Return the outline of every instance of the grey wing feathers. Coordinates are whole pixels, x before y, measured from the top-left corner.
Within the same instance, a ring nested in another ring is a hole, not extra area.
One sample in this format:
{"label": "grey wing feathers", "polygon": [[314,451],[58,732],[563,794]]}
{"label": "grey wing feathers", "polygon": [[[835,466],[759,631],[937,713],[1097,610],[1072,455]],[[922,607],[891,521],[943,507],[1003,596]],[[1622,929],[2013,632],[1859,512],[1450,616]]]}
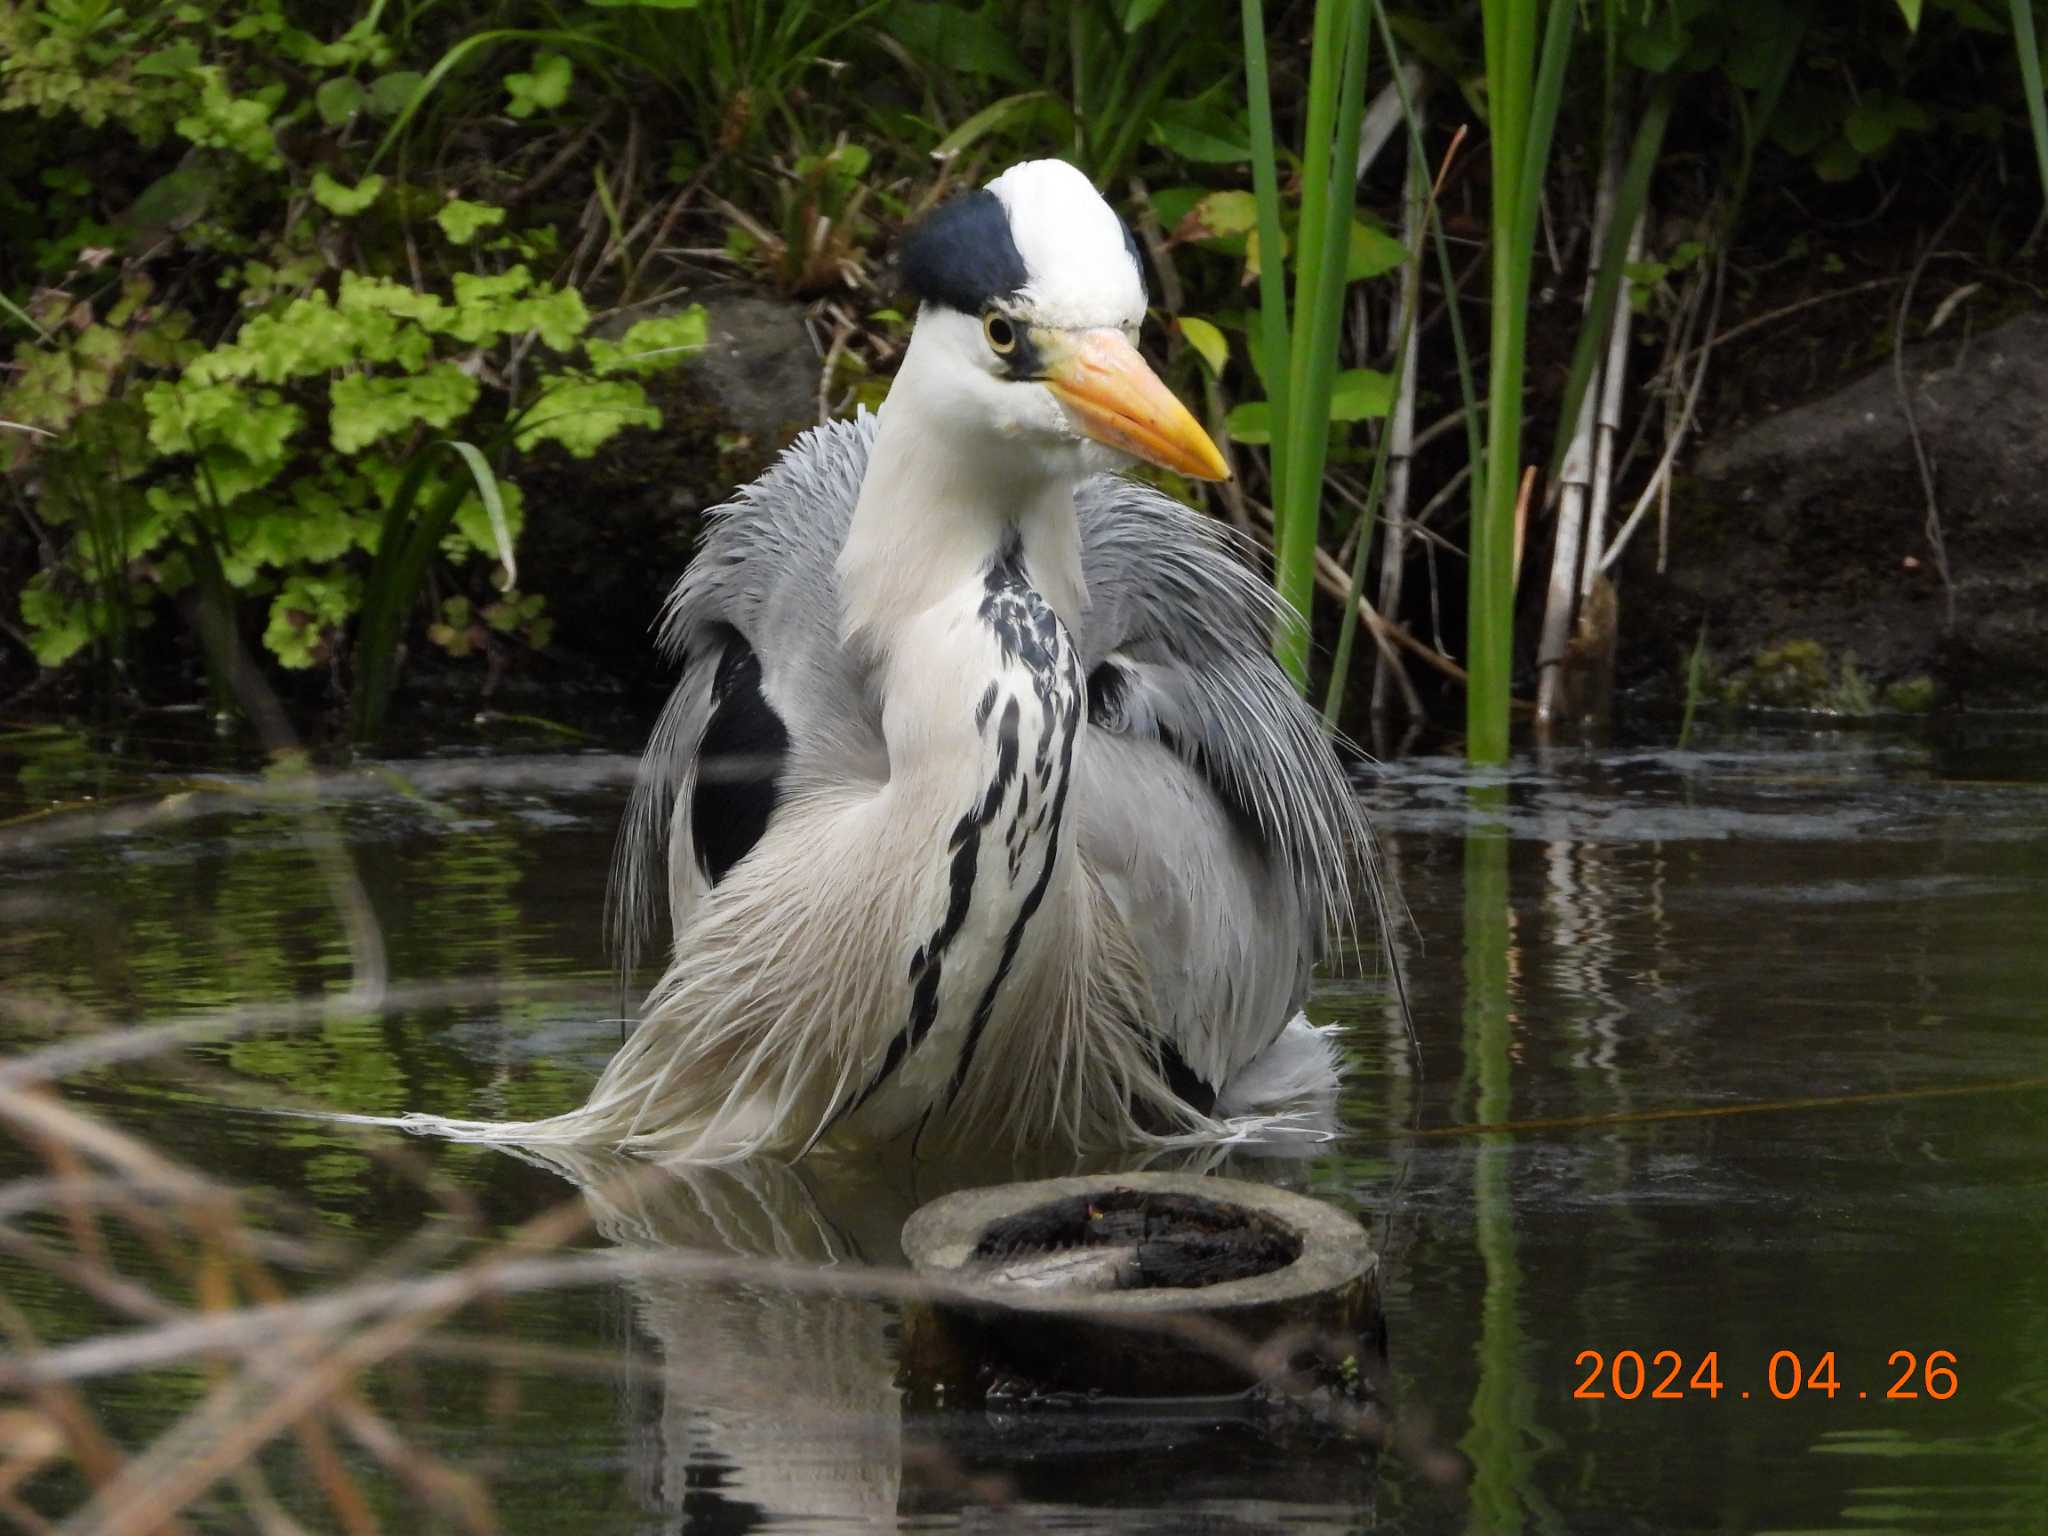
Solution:
{"label": "grey wing feathers", "polygon": [[[1105,727],[1167,744],[1211,783],[1233,812],[1247,819],[1301,894],[1303,910],[1331,929],[1352,926],[1351,874],[1370,838],[1351,788],[1314,712],[1297,696],[1267,652],[1277,601],[1221,525],[1136,482],[1106,474],[1087,482],[1077,497],[1088,599],[1080,646],[1088,672],[1119,692],[1097,716]],[[698,555],[674,588],[660,621],[660,644],[683,664],[683,676],[653,732],[622,832],[611,904],[612,931],[622,964],[629,968],[658,916],[663,882],[679,921],[695,889],[687,822],[698,751],[712,713],[710,678],[721,637],[737,631],[760,657],[765,691],[790,732],[788,778],[839,779],[884,773],[878,705],[840,641],[835,569],[874,437],[876,418],[863,414],[805,432],[768,472],[714,514]],[[657,881],[666,849],[668,880]]]}
{"label": "grey wing feathers", "polygon": [[1131,734],[1155,736],[1201,773],[1236,814],[1249,821],[1300,892],[1304,911],[1331,930],[1353,927],[1352,872],[1362,860],[1370,870],[1370,835],[1355,794],[1316,714],[1296,693],[1269,651],[1279,601],[1225,526],[1135,482],[1106,475],[1087,482],[1078,497],[1089,598],[1082,647],[1092,671],[1107,663],[1122,672],[1104,724]]}
{"label": "grey wing feathers", "polygon": [[712,678],[727,637],[739,635],[759,657],[763,689],[789,733],[785,778],[833,770],[871,772],[880,748],[880,721],[839,641],[835,567],[863,475],[875,422],[865,414],[807,431],[761,476],[712,513],[699,551],[671,592],[657,624],[660,649],[682,664],[682,676],[652,732],[622,827],[609,902],[609,926],[620,965],[629,976],[645,938],[659,922],[663,897],[679,923],[702,886],[692,855],[689,816],[701,745],[713,714]]}

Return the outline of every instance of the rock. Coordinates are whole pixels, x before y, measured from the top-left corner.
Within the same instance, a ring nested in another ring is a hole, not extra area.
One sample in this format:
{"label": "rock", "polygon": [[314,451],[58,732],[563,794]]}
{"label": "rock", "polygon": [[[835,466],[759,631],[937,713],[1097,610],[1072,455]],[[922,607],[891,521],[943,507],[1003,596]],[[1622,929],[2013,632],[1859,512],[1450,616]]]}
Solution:
{"label": "rock", "polygon": [[709,345],[690,365],[647,380],[650,397],[663,414],[660,431],[624,434],[589,461],[543,450],[521,473],[529,504],[554,508],[553,515],[530,518],[520,553],[559,624],[555,662],[567,663],[571,646],[583,668],[637,689],[664,690],[673,680],[673,667],[648,641],[663,599],[694,552],[701,513],[759,474],[796,434],[815,422],[819,361],[797,304],[737,289],[684,294],[656,308],[640,308],[613,318],[601,331],[615,340],[631,323],[702,302],[708,314]]}
{"label": "rock", "polygon": [[1627,561],[1621,629],[1624,680],[1678,679],[1705,619],[1710,651],[1721,669],[1750,668],[1795,644],[1826,654],[1876,684],[1878,701],[1927,707],[1930,678],[1945,703],[2005,706],[2048,703],[2048,315],[2032,314],[1977,336],[1945,336],[1908,349],[1905,372],[1922,438],[1934,470],[1941,530],[1954,583],[1953,625],[1927,523],[1926,501],[1889,361],[1827,396],[1786,409],[1708,445],[1675,498],[1667,573],[1654,571],[1654,539],[1639,537]]}
{"label": "rock", "polygon": [[802,305],[750,293],[734,292],[701,295],[709,323],[710,344],[692,366],[703,389],[729,424],[772,450],[817,420],[821,359],[805,325]]}

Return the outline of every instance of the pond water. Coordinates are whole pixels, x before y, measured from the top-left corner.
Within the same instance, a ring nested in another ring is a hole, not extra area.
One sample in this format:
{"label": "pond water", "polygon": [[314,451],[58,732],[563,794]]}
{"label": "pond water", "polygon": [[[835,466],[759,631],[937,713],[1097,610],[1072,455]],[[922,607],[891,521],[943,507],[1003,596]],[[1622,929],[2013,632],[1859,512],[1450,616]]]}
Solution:
{"label": "pond water", "polygon": [[[116,1025],[189,1023],[196,1038],[172,1053],[73,1071],[66,1101],[187,1166],[251,1190],[251,1216],[319,1252],[278,1266],[300,1293],[403,1264],[474,1262],[570,1203],[581,1283],[490,1300],[368,1379],[367,1402],[418,1453],[478,1480],[508,1534],[851,1529],[1145,1531],[1939,1531],[2048,1530],[2048,725],[1993,722],[1942,739],[1785,731],[1718,735],[1683,751],[1654,746],[1543,751],[1489,777],[1430,756],[1387,763],[1364,783],[1408,917],[1395,936],[1412,999],[1420,1072],[1382,978],[1332,978],[1312,1011],[1348,1027],[1344,1134],[1304,1157],[1225,1168],[1303,1188],[1358,1214],[1380,1243],[1391,1356],[1387,1447],[1272,1438],[1227,1404],[1162,1415],[1111,1404],[931,1411],[899,1391],[893,1304],[683,1271],[678,1249],[805,1265],[897,1264],[896,1227],[922,1198],[1004,1173],[867,1163],[675,1173],[602,1189],[596,1159],[562,1170],[494,1151],[277,1113],[296,1107],[528,1118],[572,1106],[619,1038],[622,1003],[600,943],[605,868],[633,764],[624,753],[505,739],[324,770],[310,814],[291,775],[253,755],[138,728],[111,742],[45,729],[0,734],[0,1047],[10,1059]],[[194,1427],[214,1379],[196,1363],[98,1375],[84,1397],[115,1442],[138,1451],[184,1419],[173,1470],[219,1442]],[[39,1266],[16,1239],[0,1249],[0,1287],[15,1316],[55,1345],[104,1333],[121,1306]],[[193,1305],[187,1249],[109,1221],[104,1259],[172,1312]],[[345,1433],[338,1453],[385,1530],[463,1529]],[[312,1452],[286,1435],[258,1464],[277,1503],[316,1530],[341,1529]],[[344,990],[380,950],[393,995],[387,1009],[316,1008],[290,1026],[219,1011]],[[271,1529],[261,1486],[225,1480],[194,1505],[193,1530]],[[0,1189],[10,1233],[59,1249],[78,1241],[78,1219],[21,1209]],[[16,1492],[50,1516],[77,1510],[87,1485],[58,1462]],[[0,1138],[0,1181],[41,1175],[43,1163],[11,1132]]]}

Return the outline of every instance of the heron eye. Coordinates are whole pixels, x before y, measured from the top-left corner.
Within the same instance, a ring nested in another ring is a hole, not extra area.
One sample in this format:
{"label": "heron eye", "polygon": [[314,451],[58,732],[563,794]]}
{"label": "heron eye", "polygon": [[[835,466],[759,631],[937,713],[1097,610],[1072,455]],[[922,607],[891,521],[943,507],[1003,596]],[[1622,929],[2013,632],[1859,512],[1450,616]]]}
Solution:
{"label": "heron eye", "polygon": [[984,314],[984,334],[990,348],[999,355],[1008,355],[1016,349],[1018,340],[1015,328],[1011,321],[1002,315],[992,311]]}

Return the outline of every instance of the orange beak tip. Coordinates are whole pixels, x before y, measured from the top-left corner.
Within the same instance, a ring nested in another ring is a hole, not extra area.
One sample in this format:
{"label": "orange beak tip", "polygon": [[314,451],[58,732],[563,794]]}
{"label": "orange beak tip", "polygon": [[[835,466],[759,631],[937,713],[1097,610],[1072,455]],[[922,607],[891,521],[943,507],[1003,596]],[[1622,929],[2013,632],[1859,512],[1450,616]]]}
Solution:
{"label": "orange beak tip", "polygon": [[1199,481],[1229,481],[1230,466],[1212,439],[1119,331],[1105,330],[1085,334],[1071,352],[1057,361],[1046,381],[1077,427],[1087,436],[1142,460]]}

